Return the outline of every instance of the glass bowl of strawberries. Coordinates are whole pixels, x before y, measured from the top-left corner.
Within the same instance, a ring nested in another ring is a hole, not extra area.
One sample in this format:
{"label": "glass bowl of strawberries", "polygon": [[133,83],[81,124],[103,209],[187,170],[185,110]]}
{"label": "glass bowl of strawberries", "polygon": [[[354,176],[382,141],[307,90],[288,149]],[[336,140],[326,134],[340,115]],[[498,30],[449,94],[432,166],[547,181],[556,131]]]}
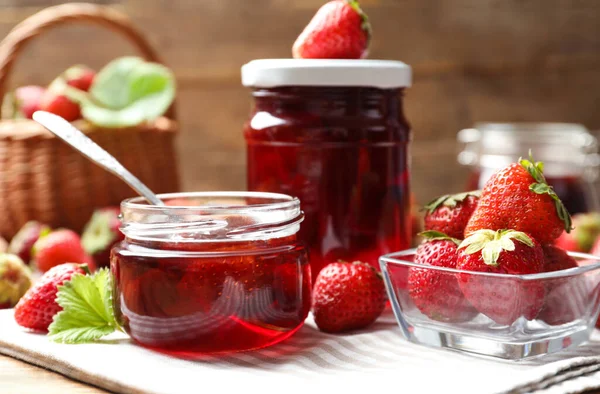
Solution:
{"label": "glass bowl of strawberries", "polygon": [[600,256],[565,251],[559,247],[558,237],[573,230],[573,223],[567,210],[543,175],[543,163],[528,159],[512,164],[493,175],[481,191],[441,196],[425,206],[423,241],[417,248],[381,256],[380,263],[390,301],[403,335],[411,342],[511,360],[519,360],[541,356],[579,345],[588,340],[598,319],[600,308]]}
{"label": "glass bowl of strawberries", "polygon": [[567,253],[578,263],[577,267],[545,273],[520,275],[477,272],[416,263],[416,250],[412,249],[383,256],[380,262],[392,308],[405,339],[415,343],[513,360],[542,356],[576,346],[588,340],[596,322],[600,308],[600,257],[579,253]]}

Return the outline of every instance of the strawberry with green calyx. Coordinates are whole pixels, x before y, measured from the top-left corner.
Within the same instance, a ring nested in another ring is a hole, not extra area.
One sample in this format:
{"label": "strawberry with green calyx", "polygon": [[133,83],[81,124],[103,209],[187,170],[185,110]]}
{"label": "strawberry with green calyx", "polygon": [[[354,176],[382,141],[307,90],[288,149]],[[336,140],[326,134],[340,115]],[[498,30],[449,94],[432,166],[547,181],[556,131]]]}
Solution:
{"label": "strawberry with green calyx", "polygon": [[459,239],[463,239],[464,230],[471,216],[476,209],[481,192],[480,190],[452,195],[446,195],[439,197],[425,205],[426,214],[424,220],[424,226],[425,230],[433,230],[441,232],[451,237]]}
{"label": "strawberry with green calyx", "polygon": [[37,240],[41,237],[43,237],[49,234],[51,230],[49,227],[36,221],[29,221],[23,226],[11,240],[7,250],[9,253],[18,255],[27,265],[32,261],[32,249]]}
{"label": "strawberry with green calyx", "polygon": [[[544,256],[542,248],[533,237],[523,232],[512,230],[500,230],[496,231],[486,229],[475,231],[459,245],[457,268],[462,270],[489,273],[516,275],[536,274],[542,272],[544,268]],[[457,277],[461,290],[468,301],[478,310],[499,324],[509,325],[522,316],[530,320],[535,318],[544,304],[545,287],[541,281],[526,281],[513,277],[474,275],[467,273],[459,273]]]}
{"label": "strawberry with green calyx", "polygon": [[10,308],[14,307],[31,286],[32,281],[29,269],[18,256],[10,254],[2,253],[0,256],[0,309]]}
{"label": "strawberry with green calyx", "polygon": [[361,262],[347,263],[343,261],[329,264],[321,270],[316,279],[313,290],[313,313],[315,322],[321,331],[335,333],[364,328],[372,324],[381,314],[385,308],[386,300],[385,288],[381,274],[369,264]]}
{"label": "strawberry with green calyx", "polygon": [[371,35],[371,27],[366,14],[361,9],[357,0],[334,0],[327,3],[320,8],[309,23],[298,37],[293,45],[292,52],[294,58],[313,59],[359,59],[367,56]]}
{"label": "strawberry with green calyx", "polygon": [[[435,320],[449,322],[462,322],[470,320],[478,314],[477,310],[466,300],[460,289],[454,273],[427,268],[421,268],[411,267],[408,273],[408,288],[409,294],[416,307],[424,314]],[[414,263],[456,269],[457,259],[457,247],[461,241],[436,231],[427,231],[420,234],[426,240],[417,248]]]}
{"label": "strawberry with green calyx", "polygon": [[554,191],[547,183],[543,175],[543,163],[531,160],[520,160],[519,163],[514,163],[493,175],[484,187],[477,207],[465,229],[465,238],[479,230],[486,229],[492,230],[511,229],[529,234],[537,241],[542,244],[552,243],[559,237],[563,230],[569,232],[571,228],[571,217]]}
{"label": "strawberry with green calyx", "polygon": [[119,219],[120,209],[117,207],[106,207],[95,211],[90,220],[86,225],[81,236],[81,242],[84,249],[88,254],[92,256],[98,267],[108,267],[110,263],[110,252],[113,246],[124,239],[124,235],[119,229],[121,225],[121,220]]}
{"label": "strawberry with green calyx", "polygon": [[47,331],[55,314],[61,310],[60,306],[56,301],[56,297],[58,290],[58,286],[69,280],[76,274],[85,274],[88,268],[84,265],[68,263],[53,268],[44,274],[26,293],[20,300],[15,308],[15,319],[17,323],[23,327],[39,331]]}

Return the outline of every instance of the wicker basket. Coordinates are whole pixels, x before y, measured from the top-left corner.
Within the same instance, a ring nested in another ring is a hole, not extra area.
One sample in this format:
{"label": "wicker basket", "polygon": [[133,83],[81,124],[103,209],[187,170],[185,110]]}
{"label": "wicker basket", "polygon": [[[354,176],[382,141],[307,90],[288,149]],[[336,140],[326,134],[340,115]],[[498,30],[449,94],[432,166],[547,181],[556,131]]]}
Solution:
{"label": "wicker basket", "polygon": [[[95,208],[119,204],[121,200],[136,194],[116,177],[99,168],[33,121],[20,119],[0,121],[0,230],[0,235],[10,239],[27,220],[37,220],[48,224],[53,227],[67,227],[80,232]],[[174,139],[177,133],[174,106],[164,116],[152,123],[133,128],[113,129],[100,128],[83,121],[77,121],[76,125],[101,146],[112,154],[155,192],[173,192],[179,189],[177,162],[174,146]],[[135,45],[148,61],[161,62],[148,43],[132,25],[127,17],[114,9],[90,4],[72,3],[48,8],[30,17],[15,27],[0,44],[0,98],[5,94],[8,78],[17,56],[31,39],[56,26],[81,22],[96,24],[110,29],[123,35]]]}

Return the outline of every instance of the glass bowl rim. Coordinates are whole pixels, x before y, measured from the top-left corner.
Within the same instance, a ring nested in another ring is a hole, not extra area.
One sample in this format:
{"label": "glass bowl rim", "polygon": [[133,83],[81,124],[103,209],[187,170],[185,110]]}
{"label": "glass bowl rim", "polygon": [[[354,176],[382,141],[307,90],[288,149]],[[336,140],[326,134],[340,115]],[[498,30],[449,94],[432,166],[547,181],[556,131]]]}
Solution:
{"label": "glass bowl rim", "polygon": [[181,192],[156,194],[161,200],[170,199],[214,198],[254,198],[258,199],[273,200],[270,202],[248,205],[195,205],[191,206],[185,205],[171,205],[165,206],[149,205],[143,197],[139,196],[126,199],[121,202],[121,209],[132,210],[146,212],[158,211],[163,212],[171,210],[181,213],[188,211],[194,211],[200,209],[207,214],[214,213],[218,214],[231,213],[239,213],[269,210],[282,210],[299,208],[300,204],[300,200],[296,197],[291,196],[279,193],[240,191],[208,191],[204,192]]}
{"label": "glass bowl rim", "polygon": [[519,275],[470,271],[444,267],[420,264],[401,259],[403,257],[416,254],[416,248],[412,248],[401,251],[387,254],[380,257],[379,261],[382,271],[387,271],[387,264],[398,265],[453,273],[456,274],[465,274],[489,277],[497,277],[507,279],[515,279],[527,281],[534,280],[552,279],[556,278],[577,276],[588,272],[600,269],[600,256],[583,253],[573,252],[568,252],[569,256],[581,259],[595,260],[596,263],[564,270],[542,273]]}

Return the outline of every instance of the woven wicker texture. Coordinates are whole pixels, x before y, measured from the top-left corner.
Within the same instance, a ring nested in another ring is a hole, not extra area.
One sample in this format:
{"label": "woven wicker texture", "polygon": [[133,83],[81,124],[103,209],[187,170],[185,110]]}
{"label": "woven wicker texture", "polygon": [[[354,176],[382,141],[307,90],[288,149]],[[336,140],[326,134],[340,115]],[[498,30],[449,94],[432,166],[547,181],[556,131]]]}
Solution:
{"label": "woven wicker texture", "polygon": [[[9,239],[29,220],[38,220],[54,227],[67,227],[77,231],[81,230],[95,208],[119,204],[122,199],[135,195],[131,189],[116,177],[99,168],[32,120],[0,120],[0,235]],[[174,141],[177,133],[174,104],[165,115],[154,122],[133,128],[117,129],[100,128],[83,121],[76,121],[76,126],[113,155],[156,193],[179,191],[179,179]],[[48,8],[28,18],[15,27],[0,44],[0,98],[6,91],[8,78],[17,57],[30,40],[55,27],[76,23],[95,24],[121,34],[135,45],[146,60],[161,62],[156,53],[124,14],[108,7],[81,3],[71,3]]]}

